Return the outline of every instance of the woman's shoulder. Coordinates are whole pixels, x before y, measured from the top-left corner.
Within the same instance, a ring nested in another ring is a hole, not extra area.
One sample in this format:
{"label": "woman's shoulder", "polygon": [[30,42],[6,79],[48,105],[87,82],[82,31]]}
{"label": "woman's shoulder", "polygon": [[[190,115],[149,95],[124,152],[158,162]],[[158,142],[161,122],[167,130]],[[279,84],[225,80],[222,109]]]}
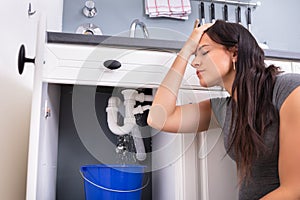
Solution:
{"label": "woman's shoulder", "polygon": [[273,91],[273,96],[272,101],[273,99],[273,104],[276,106],[277,110],[280,110],[281,106],[284,101],[289,95],[293,90],[300,86],[300,74],[292,73],[283,73],[285,74],[281,74],[276,77],[275,83]]}
{"label": "woman's shoulder", "polygon": [[211,107],[217,109],[217,110],[221,108],[222,106],[222,108],[227,106],[228,103],[231,99],[231,97],[229,96],[225,97],[221,97],[213,98],[210,99],[211,105]]}
{"label": "woman's shoulder", "polygon": [[298,73],[283,73],[276,76],[276,82],[280,81],[279,82],[291,81],[295,81],[299,80],[300,76],[300,74]]}
{"label": "woman's shoulder", "polygon": [[215,117],[217,120],[220,126],[222,127],[224,126],[226,114],[227,106],[230,101],[231,97],[222,97],[218,98],[214,98],[210,99],[211,104],[211,108]]}

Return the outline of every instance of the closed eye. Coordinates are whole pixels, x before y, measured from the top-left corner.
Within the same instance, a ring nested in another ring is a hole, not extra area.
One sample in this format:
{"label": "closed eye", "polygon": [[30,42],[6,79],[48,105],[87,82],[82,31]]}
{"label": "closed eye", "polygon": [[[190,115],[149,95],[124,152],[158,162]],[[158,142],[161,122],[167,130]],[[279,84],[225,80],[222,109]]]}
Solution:
{"label": "closed eye", "polygon": [[[200,55],[204,56],[209,53],[209,50],[206,51],[202,50],[200,51]],[[198,53],[197,51],[194,55],[195,55],[196,58],[199,53],[199,51]]]}
{"label": "closed eye", "polygon": [[201,53],[203,56],[207,54],[208,53],[210,52],[208,51],[202,51]]}

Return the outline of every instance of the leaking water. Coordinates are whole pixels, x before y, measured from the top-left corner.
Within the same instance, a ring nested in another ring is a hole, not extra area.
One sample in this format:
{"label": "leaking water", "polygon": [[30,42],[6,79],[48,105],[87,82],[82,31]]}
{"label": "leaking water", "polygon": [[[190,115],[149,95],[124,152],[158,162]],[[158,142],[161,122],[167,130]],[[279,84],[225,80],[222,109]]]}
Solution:
{"label": "leaking water", "polygon": [[135,151],[135,149],[133,139],[129,134],[122,136],[118,136],[118,140],[116,150],[116,155],[118,164],[124,165],[131,164],[136,164],[137,162]]}

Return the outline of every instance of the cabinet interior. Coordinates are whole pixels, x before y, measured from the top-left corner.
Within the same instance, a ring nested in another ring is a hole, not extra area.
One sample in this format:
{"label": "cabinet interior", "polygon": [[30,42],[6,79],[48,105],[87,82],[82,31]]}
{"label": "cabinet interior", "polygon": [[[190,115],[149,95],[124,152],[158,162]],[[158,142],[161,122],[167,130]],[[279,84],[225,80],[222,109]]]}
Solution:
{"label": "cabinet interior", "polygon": [[[44,133],[41,137],[39,172],[40,183],[38,187],[46,187],[48,192],[52,192],[57,200],[63,200],[67,199],[80,200],[84,199],[84,182],[80,172],[80,167],[84,165],[105,164],[121,164],[118,158],[115,150],[117,142],[117,136],[109,130],[106,120],[106,109],[108,98],[114,95],[118,95],[123,88],[118,88],[103,86],[94,86],[74,85],[56,84],[44,83],[43,88],[47,91],[44,95],[44,100],[45,110],[48,110],[48,117],[44,117],[45,125]],[[149,180],[148,186],[142,191],[142,200],[152,200],[152,172],[146,172],[144,178]],[[143,138],[146,152],[151,152],[151,136]],[[151,128],[147,127],[141,127],[142,136],[149,134]],[[148,156],[145,161],[136,163],[143,165],[151,165],[151,156]],[[152,91],[149,89],[139,89],[147,94]],[[40,192],[45,192],[45,190],[37,190]],[[122,119],[119,124],[122,125]]]}

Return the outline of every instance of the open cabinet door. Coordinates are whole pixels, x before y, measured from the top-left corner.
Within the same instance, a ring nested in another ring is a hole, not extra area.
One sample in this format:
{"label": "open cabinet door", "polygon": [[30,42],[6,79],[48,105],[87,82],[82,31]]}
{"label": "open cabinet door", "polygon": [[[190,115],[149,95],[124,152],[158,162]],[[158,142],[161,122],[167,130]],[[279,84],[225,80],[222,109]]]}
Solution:
{"label": "open cabinet door", "polygon": [[33,200],[37,199],[38,175],[37,177],[38,172],[39,150],[39,144],[40,136],[44,131],[42,129],[45,118],[45,109],[43,109],[44,105],[42,105],[43,97],[46,94],[42,94],[42,91],[47,91],[42,89],[43,86],[42,77],[44,58],[44,52],[46,41],[46,20],[45,16],[41,14],[38,21],[37,37],[36,50],[35,65],[34,78],[34,82],[32,100],[31,114],[30,131],[29,143],[28,162],[27,184],[26,199],[29,200]]}

